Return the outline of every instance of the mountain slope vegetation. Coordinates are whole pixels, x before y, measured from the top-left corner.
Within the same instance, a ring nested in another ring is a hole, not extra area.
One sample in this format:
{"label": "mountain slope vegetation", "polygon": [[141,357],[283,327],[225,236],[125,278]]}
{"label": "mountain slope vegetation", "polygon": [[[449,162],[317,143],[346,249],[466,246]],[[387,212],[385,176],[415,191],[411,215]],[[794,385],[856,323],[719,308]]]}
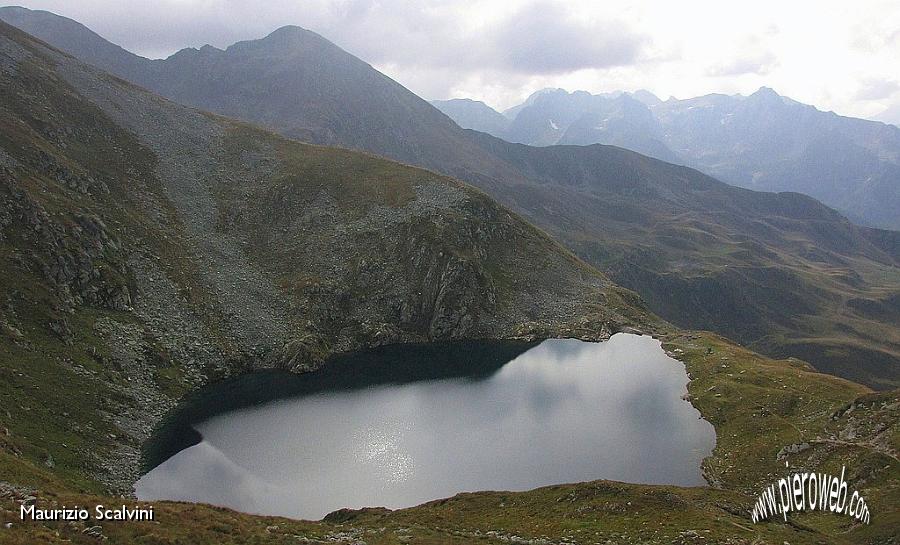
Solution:
{"label": "mountain slope vegetation", "polygon": [[[898,233],[858,228],[812,199],[799,194],[771,194],[732,188],[688,168],[668,164],[621,149],[605,146],[532,148],[480,134],[481,144],[535,180],[541,180],[541,186],[498,187],[494,190],[588,261],[596,264],[618,282],[641,293],[653,310],[675,323],[692,328],[714,327],[718,331],[764,353],[803,358],[816,364],[819,369],[881,387],[896,386],[900,314],[898,303]],[[563,202],[565,206],[547,206],[548,202]]]}

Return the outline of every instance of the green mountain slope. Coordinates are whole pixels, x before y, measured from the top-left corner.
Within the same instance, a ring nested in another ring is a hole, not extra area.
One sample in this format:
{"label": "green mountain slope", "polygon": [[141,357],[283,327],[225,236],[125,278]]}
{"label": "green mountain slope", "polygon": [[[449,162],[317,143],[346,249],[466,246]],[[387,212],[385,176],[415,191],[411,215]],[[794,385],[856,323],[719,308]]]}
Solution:
{"label": "green mountain slope", "polygon": [[608,146],[530,148],[481,134],[476,136],[487,150],[510,163],[537,183],[508,186],[497,184],[489,190],[513,206],[621,284],[639,292],[658,314],[683,327],[713,329],[767,354],[798,357],[814,363],[819,369],[879,387],[892,388],[900,376],[900,328],[898,249],[900,233],[859,228],[811,198],[799,194],[754,192],[730,187],[697,172]]}

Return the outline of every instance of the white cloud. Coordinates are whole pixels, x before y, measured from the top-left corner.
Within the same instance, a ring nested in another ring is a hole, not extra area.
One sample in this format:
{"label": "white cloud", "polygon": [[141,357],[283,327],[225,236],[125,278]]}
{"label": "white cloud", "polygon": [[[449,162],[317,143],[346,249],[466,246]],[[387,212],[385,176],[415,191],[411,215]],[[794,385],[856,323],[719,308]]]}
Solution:
{"label": "white cloud", "polygon": [[900,101],[897,102],[888,107],[879,114],[875,116],[875,119],[896,125],[900,128]]}
{"label": "white cloud", "polygon": [[871,78],[867,78],[860,83],[860,86],[856,94],[856,98],[863,101],[882,100],[891,98],[900,88],[900,83],[893,79]]}

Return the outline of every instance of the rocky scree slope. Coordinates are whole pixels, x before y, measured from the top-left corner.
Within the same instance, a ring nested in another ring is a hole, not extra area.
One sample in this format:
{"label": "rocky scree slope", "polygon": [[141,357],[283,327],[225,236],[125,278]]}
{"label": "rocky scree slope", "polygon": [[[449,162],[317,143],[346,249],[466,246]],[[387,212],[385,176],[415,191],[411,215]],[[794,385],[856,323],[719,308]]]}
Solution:
{"label": "rocky scree slope", "polygon": [[185,391],[212,380],[261,366],[311,370],[333,353],[389,343],[469,338],[605,337],[626,325],[645,327],[657,323],[631,292],[620,288],[478,190],[433,173],[357,152],[300,144],[262,130],[171,103],[68,56],[10,26],[0,23],[0,287],[0,372],[4,425],[15,440],[2,456],[24,456],[52,466],[70,483],[88,487],[97,477],[115,490],[129,491],[137,470],[137,450],[150,429]]}
{"label": "rocky scree slope", "polygon": [[[459,127],[422,99],[316,34],[288,26],[263,39],[236,44],[228,49],[185,50],[165,60],[150,61],[111,45],[75,22],[49,13],[17,9],[0,10],[0,18],[6,18],[86,60],[177,100],[270,126],[281,133],[315,142],[329,142],[367,150],[449,174],[476,185],[544,229],[621,285],[637,290],[656,313],[679,326],[714,330],[771,355],[801,357],[826,371],[884,389],[900,385],[900,277],[900,233],[859,227],[812,199],[793,194],[765,194],[732,187],[697,172],[607,146],[555,146],[544,148],[518,145]],[[631,105],[615,111],[633,112],[638,101],[653,104],[651,98],[635,93]],[[638,134],[642,125],[629,125],[630,135]]]}

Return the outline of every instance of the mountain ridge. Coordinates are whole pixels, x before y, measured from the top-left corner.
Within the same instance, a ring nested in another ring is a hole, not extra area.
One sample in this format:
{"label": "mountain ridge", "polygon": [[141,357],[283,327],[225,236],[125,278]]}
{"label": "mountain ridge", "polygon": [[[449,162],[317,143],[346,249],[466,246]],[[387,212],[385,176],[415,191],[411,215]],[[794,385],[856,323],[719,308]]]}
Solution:
{"label": "mountain ridge", "polygon": [[448,100],[433,100],[428,102],[447,115],[462,127],[488,133],[494,135],[505,134],[509,126],[509,118],[491,108],[483,102],[466,99],[450,99]]}

